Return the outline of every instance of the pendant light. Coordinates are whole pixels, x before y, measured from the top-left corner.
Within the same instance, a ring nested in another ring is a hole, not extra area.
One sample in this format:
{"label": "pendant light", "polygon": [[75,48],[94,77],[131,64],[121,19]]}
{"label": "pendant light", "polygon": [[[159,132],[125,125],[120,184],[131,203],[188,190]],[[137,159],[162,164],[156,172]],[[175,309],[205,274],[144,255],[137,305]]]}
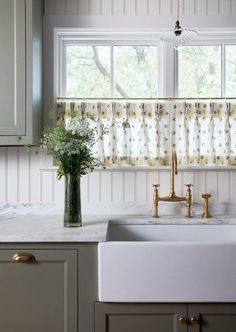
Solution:
{"label": "pendant light", "polygon": [[168,31],[164,33],[160,36],[160,39],[165,42],[169,42],[174,43],[174,48],[178,50],[178,46],[184,45],[185,43],[194,39],[198,36],[198,35],[197,31],[189,29],[185,29],[180,26],[179,16],[180,8],[180,0],[177,0],[177,19],[176,21],[174,30]]}

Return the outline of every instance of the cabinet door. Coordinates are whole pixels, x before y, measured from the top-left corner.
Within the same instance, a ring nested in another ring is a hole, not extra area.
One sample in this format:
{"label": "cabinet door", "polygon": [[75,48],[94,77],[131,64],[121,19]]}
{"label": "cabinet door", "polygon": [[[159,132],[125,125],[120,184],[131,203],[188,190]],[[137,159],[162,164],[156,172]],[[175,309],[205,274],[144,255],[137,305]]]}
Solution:
{"label": "cabinet door", "polygon": [[[191,332],[236,332],[236,304],[193,304],[188,306],[189,327],[188,331]],[[193,320],[191,324],[191,319],[195,318],[197,320]]]}
{"label": "cabinet door", "polygon": [[95,303],[95,332],[171,332],[187,332],[187,325],[184,323],[179,323],[179,319],[181,316],[185,318],[187,317],[187,305],[179,305],[163,304],[159,305],[155,304],[113,304]]}
{"label": "cabinet door", "polygon": [[25,83],[25,55],[26,43],[25,39],[26,29],[26,0],[0,0],[0,46],[1,44],[0,60],[0,135],[25,135],[25,123],[26,119],[25,114],[26,92]]}
{"label": "cabinet door", "polygon": [[13,262],[12,258],[16,253],[16,251],[6,250],[0,250],[0,330],[4,332],[77,332],[77,250],[33,250],[29,253],[35,256],[36,262]]}

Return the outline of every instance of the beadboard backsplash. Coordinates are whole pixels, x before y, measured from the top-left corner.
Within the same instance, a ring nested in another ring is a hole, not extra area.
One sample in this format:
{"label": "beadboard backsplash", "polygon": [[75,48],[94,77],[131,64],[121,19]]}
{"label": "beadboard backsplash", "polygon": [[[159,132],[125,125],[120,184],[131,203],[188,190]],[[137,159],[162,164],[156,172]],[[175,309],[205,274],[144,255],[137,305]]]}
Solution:
{"label": "beadboard backsplash", "polygon": [[[58,181],[56,175],[56,169],[53,165],[52,157],[36,148],[32,148],[29,150],[23,147],[0,147],[0,202],[19,203],[62,203],[64,199],[64,184],[63,180]],[[160,183],[160,194],[165,195],[169,193],[170,181],[170,171],[165,168],[161,169],[130,169],[98,170],[82,178],[82,199],[84,203],[127,203],[131,202],[139,204],[152,204],[153,183]],[[185,191],[184,183],[190,182],[194,184],[193,193],[193,198],[194,202],[202,202],[201,194],[209,191],[212,195],[212,201],[217,202],[231,202],[236,203],[236,169],[201,169],[195,170],[181,169],[176,177],[176,192],[182,195]]]}

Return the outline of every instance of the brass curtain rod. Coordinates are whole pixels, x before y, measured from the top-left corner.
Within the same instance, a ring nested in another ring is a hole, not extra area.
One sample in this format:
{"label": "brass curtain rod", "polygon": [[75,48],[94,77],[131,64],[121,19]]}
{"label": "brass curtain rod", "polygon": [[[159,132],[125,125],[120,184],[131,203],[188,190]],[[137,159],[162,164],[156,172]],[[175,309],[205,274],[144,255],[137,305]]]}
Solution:
{"label": "brass curtain rod", "polygon": [[174,98],[173,97],[159,98],[92,98],[82,98],[74,97],[76,98],[70,97],[57,97],[57,100],[170,100],[168,101],[173,100],[232,100],[236,99],[236,97],[214,97],[191,98],[192,97],[186,98],[182,98],[178,97]]}

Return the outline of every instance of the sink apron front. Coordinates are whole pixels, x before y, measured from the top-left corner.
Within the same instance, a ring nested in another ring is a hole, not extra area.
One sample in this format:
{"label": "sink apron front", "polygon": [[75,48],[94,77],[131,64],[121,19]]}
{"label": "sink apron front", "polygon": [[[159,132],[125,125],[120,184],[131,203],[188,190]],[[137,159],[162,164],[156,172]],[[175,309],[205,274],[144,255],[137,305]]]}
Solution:
{"label": "sink apron front", "polygon": [[98,252],[99,266],[99,300],[105,302],[215,302],[236,302],[236,243],[199,243],[187,242],[183,243],[175,242],[134,242],[112,241],[99,244]]}

